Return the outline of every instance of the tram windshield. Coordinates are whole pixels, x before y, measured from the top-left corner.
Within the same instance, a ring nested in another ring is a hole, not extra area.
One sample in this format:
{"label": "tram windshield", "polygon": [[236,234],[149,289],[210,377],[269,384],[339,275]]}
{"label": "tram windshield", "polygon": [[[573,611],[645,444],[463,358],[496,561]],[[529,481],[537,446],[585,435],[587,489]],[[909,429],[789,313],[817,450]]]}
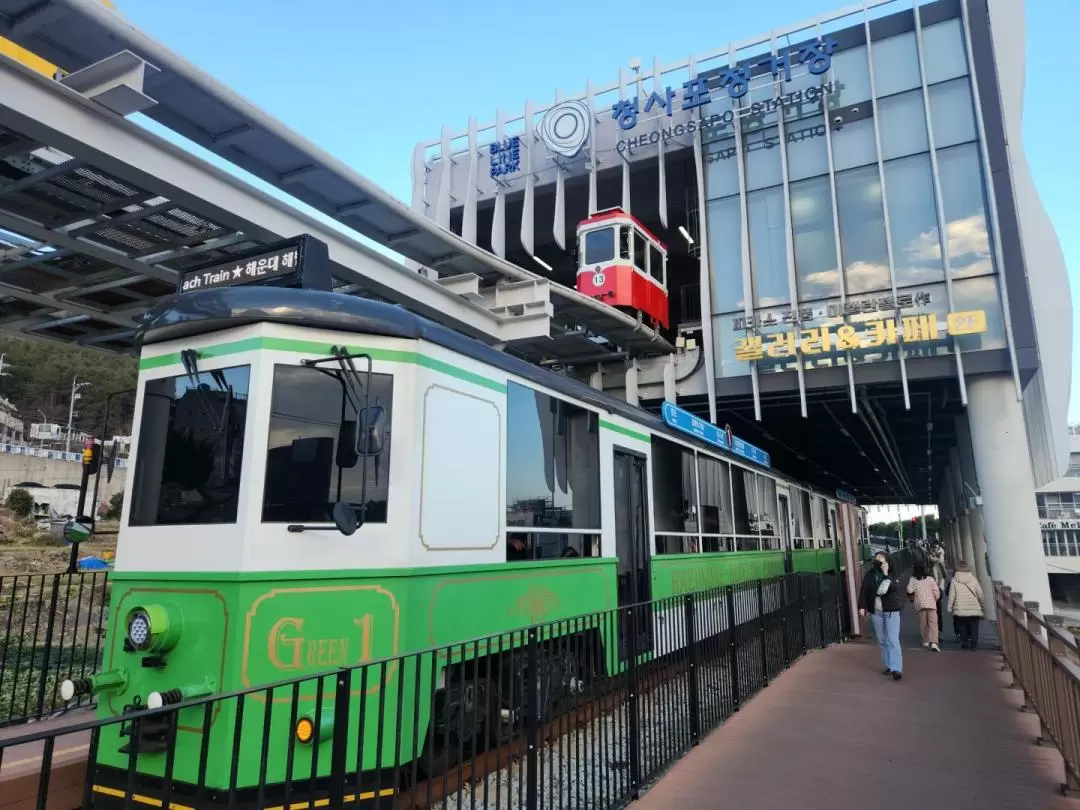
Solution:
{"label": "tram windshield", "polygon": [[589,231],[584,236],[583,243],[584,262],[589,265],[612,261],[615,257],[615,229],[610,227]]}
{"label": "tram windshield", "polygon": [[198,371],[193,368],[189,373],[147,381],[145,385],[134,474],[129,524],[135,526],[232,523],[236,522],[245,431],[250,367],[246,365],[211,371]]}
{"label": "tram windshield", "polygon": [[387,518],[393,377],[386,374],[363,374],[363,383],[371,388],[357,404],[343,383],[341,372],[302,366],[276,365],[274,373],[262,516],[264,522],[328,522],[334,504],[342,500],[363,516],[364,523],[385,523]]}

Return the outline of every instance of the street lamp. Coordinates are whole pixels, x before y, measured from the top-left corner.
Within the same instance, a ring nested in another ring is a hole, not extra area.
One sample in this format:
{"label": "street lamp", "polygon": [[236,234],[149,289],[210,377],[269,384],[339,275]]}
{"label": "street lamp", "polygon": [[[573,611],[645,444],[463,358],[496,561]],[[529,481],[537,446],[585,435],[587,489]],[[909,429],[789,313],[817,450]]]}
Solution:
{"label": "street lamp", "polygon": [[82,396],[78,392],[80,388],[91,385],[91,383],[86,381],[78,383],[76,374],[73,378],[68,420],[65,444],[65,452],[70,452],[72,424],[75,413],[74,407],[76,401]]}

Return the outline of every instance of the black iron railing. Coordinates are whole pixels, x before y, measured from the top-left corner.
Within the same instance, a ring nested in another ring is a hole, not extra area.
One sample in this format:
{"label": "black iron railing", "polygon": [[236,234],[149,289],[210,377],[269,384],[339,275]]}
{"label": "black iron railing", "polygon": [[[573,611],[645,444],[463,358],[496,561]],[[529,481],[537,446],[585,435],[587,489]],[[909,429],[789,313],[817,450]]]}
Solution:
{"label": "black iron railing", "polygon": [[[165,708],[144,710],[123,694],[131,709],[123,717],[0,741],[0,785],[19,785],[31,807],[65,807],[61,793],[84,808],[133,806],[282,808],[291,806],[429,808],[615,808],[635,797],[676,760],[808,650],[841,640],[842,582],[835,576],[799,573],[619,608],[235,693],[180,702],[183,690],[157,696]],[[38,755],[43,759],[27,772],[4,773],[6,762],[22,763]],[[81,745],[88,755],[75,764],[56,757]]]}
{"label": "black iron railing", "polygon": [[107,601],[108,578],[106,572],[85,572],[72,574],[18,575],[0,577],[0,726],[36,719],[64,706],[59,696],[59,685],[64,679],[82,677],[95,671],[100,665]]}

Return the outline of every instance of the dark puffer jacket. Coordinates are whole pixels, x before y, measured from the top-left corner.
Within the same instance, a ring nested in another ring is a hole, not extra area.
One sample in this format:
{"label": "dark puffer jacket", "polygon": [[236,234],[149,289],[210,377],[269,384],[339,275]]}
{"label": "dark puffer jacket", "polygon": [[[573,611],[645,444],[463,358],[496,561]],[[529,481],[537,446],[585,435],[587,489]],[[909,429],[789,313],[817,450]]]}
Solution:
{"label": "dark puffer jacket", "polygon": [[[864,577],[860,588],[858,604],[859,608],[871,614],[875,612],[876,582],[877,567],[871,566]],[[896,577],[890,572],[890,585],[888,590],[881,598],[883,612],[900,612],[903,608],[903,601],[901,591]]]}

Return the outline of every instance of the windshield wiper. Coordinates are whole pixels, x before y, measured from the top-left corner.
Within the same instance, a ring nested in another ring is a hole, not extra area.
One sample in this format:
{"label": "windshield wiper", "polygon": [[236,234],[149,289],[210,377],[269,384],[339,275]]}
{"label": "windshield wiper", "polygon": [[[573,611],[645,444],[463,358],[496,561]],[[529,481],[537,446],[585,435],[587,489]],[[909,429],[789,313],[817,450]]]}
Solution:
{"label": "windshield wiper", "polygon": [[[336,362],[340,370],[340,378],[336,372],[330,374],[340,380],[349,403],[358,415],[368,406],[370,397],[370,381],[372,362],[370,355],[364,353],[350,354],[344,346],[331,346],[331,357],[312,360],[306,359],[301,361],[301,365],[327,373],[324,369],[316,368],[320,364]],[[362,380],[360,372],[353,363],[354,359],[365,359],[368,364]]]}
{"label": "windshield wiper", "polygon": [[192,349],[181,350],[181,359],[194,396],[211,427],[214,433],[222,433],[226,427],[228,414],[232,398],[232,390],[226,380],[222,370],[214,370],[208,373],[226,396],[226,400],[220,414],[215,414],[213,404],[210,399],[207,389],[203,387],[199,380],[200,373],[197,362],[197,352]]}

